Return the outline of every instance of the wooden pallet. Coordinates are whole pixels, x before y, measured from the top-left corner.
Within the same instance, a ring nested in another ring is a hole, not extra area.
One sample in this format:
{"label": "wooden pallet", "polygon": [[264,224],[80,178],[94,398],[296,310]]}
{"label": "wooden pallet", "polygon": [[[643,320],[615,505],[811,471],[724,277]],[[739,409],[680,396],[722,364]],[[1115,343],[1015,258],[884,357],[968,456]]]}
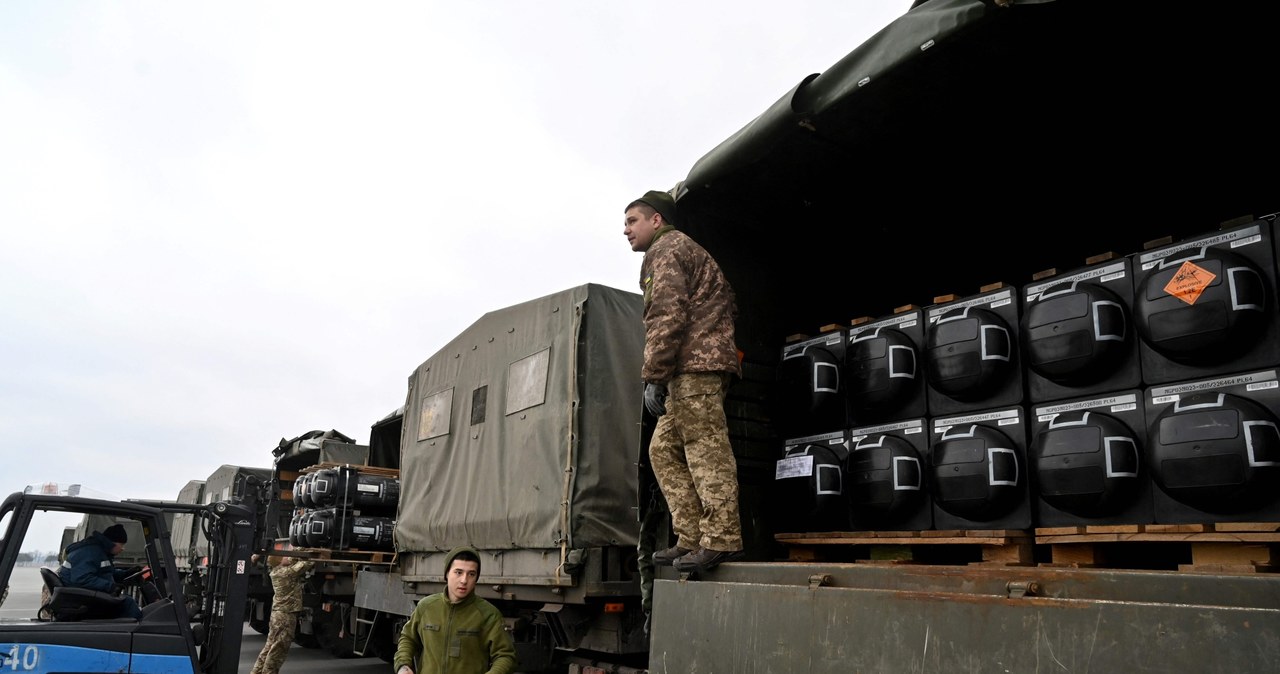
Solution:
{"label": "wooden pallet", "polygon": [[874,531],[795,533],[775,534],[775,540],[787,546],[789,561],[853,561],[862,563],[903,564],[951,563],[1002,566],[1025,566],[1034,564],[1033,539],[1026,530],[995,530]]}
{"label": "wooden pallet", "polygon": [[370,551],[354,549],[335,550],[322,548],[308,548],[292,547],[286,542],[282,544],[278,542],[272,554],[333,563],[368,564],[390,565],[395,563],[397,553],[392,551]]}
{"label": "wooden pallet", "polygon": [[1143,570],[1197,573],[1260,573],[1280,571],[1280,523],[1220,523],[1208,524],[1085,526],[1008,530],[867,531],[843,532],[781,533],[774,539],[785,546],[789,561],[817,561],[892,564],[919,564],[1029,566]]}
{"label": "wooden pallet", "polygon": [[[348,467],[355,469],[358,473],[368,475],[393,478],[399,478],[399,470],[381,467],[332,462],[322,462],[298,470],[296,474],[310,473],[325,469]],[[282,471],[282,480],[284,475]]]}
{"label": "wooden pallet", "polygon": [[[1140,547],[1134,544],[1150,544],[1146,548],[1161,546],[1156,554],[1163,556],[1163,561],[1177,560],[1171,564],[1177,571],[1215,573],[1251,573],[1280,571],[1280,523],[1211,523],[1207,524],[1160,524],[1039,528],[1035,530],[1036,545],[1049,547],[1051,561],[1041,565],[1077,568],[1109,568],[1118,564],[1122,553],[1129,553]],[[1141,557],[1130,553],[1125,563],[1141,563]],[[1146,563],[1145,567],[1157,567],[1161,559]]]}

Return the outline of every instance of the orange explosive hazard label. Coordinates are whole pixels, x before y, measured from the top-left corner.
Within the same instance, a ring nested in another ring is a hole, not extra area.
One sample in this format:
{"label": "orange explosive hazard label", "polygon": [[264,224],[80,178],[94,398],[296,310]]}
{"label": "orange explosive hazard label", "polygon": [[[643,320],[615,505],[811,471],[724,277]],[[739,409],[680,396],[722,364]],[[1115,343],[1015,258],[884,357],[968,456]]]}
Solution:
{"label": "orange explosive hazard label", "polygon": [[1189,261],[1185,261],[1164,288],[1165,292],[1189,304],[1193,305],[1217,276],[1211,272]]}

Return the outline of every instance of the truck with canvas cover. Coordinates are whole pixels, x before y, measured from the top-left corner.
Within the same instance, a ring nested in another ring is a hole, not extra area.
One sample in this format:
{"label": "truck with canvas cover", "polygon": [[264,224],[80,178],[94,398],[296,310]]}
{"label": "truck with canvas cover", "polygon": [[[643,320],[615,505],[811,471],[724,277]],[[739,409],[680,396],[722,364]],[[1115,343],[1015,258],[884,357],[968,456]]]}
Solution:
{"label": "truck with canvas cover", "polygon": [[[263,549],[275,554],[309,559],[316,564],[303,589],[303,610],[299,615],[295,642],[305,647],[325,649],[338,658],[377,655],[390,663],[395,647],[396,614],[361,609],[355,604],[356,577],[371,566],[381,575],[395,560],[392,536],[399,493],[398,467],[403,406],[371,425],[369,445],[362,445],[336,430],[314,430],[290,439],[283,439],[272,449],[273,467],[266,518],[273,525]],[[265,632],[271,602],[251,598],[250,626]]]}
{"label": "truck with canvas cover", "polygon": [[[333,491],[339,487],[333,475],[353,473],[369,464],[369,448],[336,430],[314,430],[289,439],[281,439],[272,452],[274,459],[266,519],[272,528],[267,546],[275,552],[310,556],[316,563],[303,592],[303,609],[294,641],[307,647],[326,649],[338,658],[356,655],[356,636],[364,630],[354,606],[355,579],[359,558],[335,559],[330,555],[319,557],[294,548],[331,548],[332,538],[330,531],[335,524],[347,532],[352,522],[363,523],[366,514],[358,508],[344,508],[337,518]],[[251,623],[269,618],[271,604],[269,600],[251,600]],[[299,538],[297,529],[309,525],[314,514],[322,516],[311,529],[317,536]]]}
{"label": "truck with canvas cover", "polygon": [[454,545],[467,544],[479,550],[484,574],[475,592],[497,605],[507,617],[524,671],[563,671],[570,658],[588,662],[598,658],[624,666],[642,664],[647,653],[637,569],[637,473],[641,401],[638,374],[643,342],[640,295],[589,283],[486,313],[411,372],[404,410],[383,421],[402,427],[399,471],[400,495],[395,524],[396,564],[364,567],[357,578],[356,601],[369,621],[392,625],[379,638],[394,638],[418,599],[443,589],[444,556]]}
{"label": "truck with canvas cover", "polygon": [[[730,392],[730,429],[738,464],[749,557],[691,578],[660,568],[654,581],[649,666],[651,672],[1160,671],[1267,671],[1280,657],[1280,582],[1272,557],[1280,541],[1277,406],[1275,216],[1280,204],[1272,161],[1280,144],[1267,94],[1280,68],[1272,37],[1275,7],[1254,3],[927,0],[910,9],[820,74],[798,74],[792,90],[698,160],[673,189],[684,230],[716,257],[737,293],[744,377]],[[787,480],[798,480],[799,502],[771,501]]]}
{"label": "truck with canvas cover", "polygon": [[[196,519],[194,515],[186,513],[174,514],[171,531],[172,545],[177,562],[180,567],[190,566],[191,559],[195,556],[195,543],[198,531],[195,525]],[[204,478],[189,480],[178,493],[176,500],[183,503],[204,504],[204,487],[206,482]]]}

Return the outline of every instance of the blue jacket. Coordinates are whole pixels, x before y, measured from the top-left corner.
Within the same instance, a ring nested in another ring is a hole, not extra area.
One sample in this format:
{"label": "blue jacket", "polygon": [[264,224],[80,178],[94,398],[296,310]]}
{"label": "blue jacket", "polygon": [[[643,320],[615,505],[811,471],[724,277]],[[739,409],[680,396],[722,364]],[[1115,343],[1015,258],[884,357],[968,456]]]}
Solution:
{"label": "blue jacket", "polygon": [[64,560],[59,570],[59,575],[65,585],[90,589],[105,592],[112,592],[124,570],[118,570],[114,567],[112,551],[115,544],[102,533],[95,532],[84,539],[68,546]]}

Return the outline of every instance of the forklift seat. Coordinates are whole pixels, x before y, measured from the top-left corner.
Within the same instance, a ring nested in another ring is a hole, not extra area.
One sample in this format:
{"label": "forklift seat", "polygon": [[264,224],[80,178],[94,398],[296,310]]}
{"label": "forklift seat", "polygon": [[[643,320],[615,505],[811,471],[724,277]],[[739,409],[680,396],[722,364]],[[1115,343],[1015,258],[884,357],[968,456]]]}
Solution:
{"label": "forklift seat", "polygon": [[55,587],[63,586],[63,583],[60,577],[56,571],[47,567],[40,567],[40,572],[45,585],[51,594]]}
{"label": "forklift seat", "polygon": [[41,605],[37,613],[37,619],[44,621],[52,620],[53,616],[49,610],[49,603],[51,600],[54,589],[63,585],[60,577],[55,570],[45,567],[39,569],[43,582],[41,597]]}
{"label": "forklift seat", "polygon": [[39,608],[38,617],[43,620],[70,621],[89,619],[116,618],[120,615],[124,597],[89,589],[65,586],[56,571],[42,567],[40,573],[50,596],[47,602]]}
{"label": "forklift seat", "polygon": [[123,597],[89,589],[60,586],[53,591],[51,599],[45,608],[55,621],[71,621],[91,619],[106,619],[119,617],[122,611]]}

